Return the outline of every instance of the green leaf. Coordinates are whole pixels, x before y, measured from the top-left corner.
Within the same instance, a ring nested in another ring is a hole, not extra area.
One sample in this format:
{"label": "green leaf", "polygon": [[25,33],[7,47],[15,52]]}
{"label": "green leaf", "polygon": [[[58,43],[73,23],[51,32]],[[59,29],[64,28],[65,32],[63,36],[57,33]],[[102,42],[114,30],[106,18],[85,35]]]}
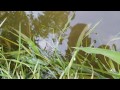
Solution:
{"label": "green leaf", "polygon": [[117,63],[120,64],[120,52],[111,50],[103,49],[98,48],[84,47],[76,48],[75,46],[76,49],[81,50],[87,53],[96,54],[100,54],[105,56],[111,59]]}
{"label": "green leaf", "polygon": [[4,23],[6,21],[7,17],[0,23],[0,29],[1,27]]}
{"label": "green leaf", "polygon": [[22,33],[17,30],[13,28],[12,29],[18,33],[18,35],[19,33],[22,38],[23,41],[24,39],[25,43],[26,41],[28,45],[32,48],[35,53],[39,55],[40,53],[37,46],[34,42],[35,41],[33,41],[28,37]]}

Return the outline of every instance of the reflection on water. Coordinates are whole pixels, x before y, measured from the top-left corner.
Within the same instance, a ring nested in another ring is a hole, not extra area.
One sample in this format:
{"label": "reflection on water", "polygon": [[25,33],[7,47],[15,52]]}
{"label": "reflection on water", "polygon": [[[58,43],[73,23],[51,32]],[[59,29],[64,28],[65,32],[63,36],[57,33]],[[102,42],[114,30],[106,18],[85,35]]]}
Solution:
{"label": "reflection on water", "polygon": [[[81,33],[88,24],[94,24],[102,18],[103,18],[103,20],[101,24],[97,26],[95,32],[90,35],[90,36],[85,38],[82,43],[82,46],[86,47],[87,46],[94,45],[94,47],[101,47],[102,45],[106,45],[111,38],[115,36],[119,31],[120,33],[120,20],[119,15],[120,17],[120,12],[107,12],[99,11],[101,12],[91,11],[77,11],[74,16],[72,21],[70,22],[70,26],[64,33],[64,34],[61,32],[69,18],[70,14],[71,16],[71,11],[53,11],[35,12],[13,11],[0,11],[0,22],[6,17],[8,18],[0,30],[0,35],[1,35],[15,42],[17,42],[18,39],[9,32],[10,31],[14,32],[11,28],[10,30],[10,26],[16,28],[14,29],[18,29],[19,27],[19,22],[22,22],[22,32],[30,38],[33,39],[35,39],[37,44],[39,45],[39,47],[45,50],[51,51],[52,49],[58,45],[58,49],[62,52],[63,55],[69,56],[70,53],[72,53],[73,49],[71,48],[71,52],[69,48],[70,47],[74,47],[76,46],[76,43]],[[7,50],[14,50],[18,48],[18,47],[0,38],[0,44],[2,44],[5,48]],[[111,48],[114,47],[114,49],[119,50],[120,50],[120,43],[117,41],[115,41],[109,44],[110,49]],[[58,39],[61,34],[62,38],[61,37],[60,42],[58,42]]]}
{"label": "reflection on water", "polygon": [[47,35],[53,33],[58,34],[55,36],[59,36],[60,31],[61,31],[68,20],[68,15],[69,17],[70,12],[64,11],[58,12],[60,11],[53,12],[55,11],[51,11],[47,12],[44,12],[43,11],[44,15],[40,15],[35,19],[32,20],[32,25],[35,27],[33,29],[35,30],[37,34],[41,36],[42,38],[46,38],[49,36]]}
{"label": "reflection on water", "polygon": [[[64,34],[61,32],[68,20],[70,13],[69,11],[64,11],[58,12],[60,11],[53,12],[55,11],[50,11],[48,12],[43,12],[43,15],[38,16],[36,19],[32,20],[32,25],[34,25],[34,31],[36,32],[37,36],[37,42],[40,47],[40,48],[50,51],[56,47],[57,46],[58,42],[60,47],[61,44],[64,45],[63,41],[66,34],[64,32]],[[57,41],[59,40],[58,39],[61,34],[63,37],[64,38],[60,39],[60,42]]]}
{"label": "reflection on water", "polygon": [[[95,33],[97,33],[97,35],[93,33],[94,34],[91,34],[92,43],[95,39],[97,41],[95,45],[95,47],[98,47],[103,44],[107,44],[109,40],[110,41],[113,37],[114,38],[115,35],[120,32],[120,11],[78,11],[76,12],[76,16],[75,18],[71,23],[72,26],[76,25],[78,23],[84,23],[89,24],[90,22],[93,26],[96,23],[101,19],[102,19],[102,21],[96,28]],[[117,40],[115,41],[110,43],[109,45],[112,46],[112,44],[115,44],[118,51],[119,50],[120,52],[120,45],[119,40]]]}
{"label": "reflection on water", "polygon": [[[12,27],[18,30],[19,28],[19,23],[21,22],[22,23],[21,26],[21,32],[30,38],[33,37],[33,31],[31,30],[31,26],[29,25],[29,21],[28,17],[26,13],[22,11],[23,12],[19,11],[15,12],[17,11],[1,11],[0,13],[2,13],[0,15],[1,19],[0,17],[0,22],[2,22],[2,21],[6,16],[7,18],[7,19],[4,24],[3,24],[1,28],[2,30],[2,31],[1,35],[8,39],[13,41],[16,42],[18,41],[18,38],[14,35],[11,33],[10,32],[16,33],[15,32],[13,29],[10,28]],[[11,50],[15,50],[19,48],[15,45],[7,41],[0,38],[0,42],[4,47],[5,50],[9,50],[10,51]],[[2,14],[3,13],[5,14]]]}
{"label": "reflection on water", "polygon": [[[89,29],[88,25],[86,24],[81,23],[81,24],[77,24],[71,28],[71,31],[68,38],[68,43],[67,44],[68,44],[68,47],[66,51],[66,55],[69,54],[71,55],[70,53],[75,49],[71,48],[71,47],[75,47],[77,43],[78,39],[80,35],[85,29]],[[88,36],[84,38],[84,39],[82,40],[81,46],[86,47],[90,46],[91,43],[91,38],[89,38]],[[70,48],[69,48],[70,47]]]}

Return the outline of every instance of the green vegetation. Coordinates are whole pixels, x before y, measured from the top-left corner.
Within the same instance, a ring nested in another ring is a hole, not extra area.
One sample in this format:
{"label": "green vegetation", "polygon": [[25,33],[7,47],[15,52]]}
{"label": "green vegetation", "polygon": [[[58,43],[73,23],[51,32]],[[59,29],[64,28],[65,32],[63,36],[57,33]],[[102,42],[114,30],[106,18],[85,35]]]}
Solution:
{"label": "green vegetation", "polygon": [[[3,79],[119,79],[120,77],[120,70],[119,66],[120,62],[120,52],[114,50],[106,49],[107,45],[104,49],[100,48],[94,48],[90,46],[88,47],[82,47],[82,42],[84,39],[86,37],[92,33],[95,29],[99,22],[92,28],[86,31],[83,31],[79,37],[79,38],[76,44],[76,47],[72,47],[74,48],[73,54],[70,60],[67,58],[63,56],[61,56],[60,52],[59,52],[57,47],[55,47],[54,52],[51,56],[47,51],[43,50],[36,45],[35,41],[25,34],[22,33],[22,26],[22,22],[19,22],[19,25],[17,30],[14,26],[9,27],[11,31],[9,31],[10,34],[18,38],[17,42],[13,41],[10,39],[3,36],[0,36],[0,38],[13,44],[16,46],[18,46],[18,49],[16,50],[12,50],[4,51],[3,45],[0,46],[0,77]],[[62,32],[63,33],[59,36],[58,41],[60,41],[61,36],[64,32],[66,28],[68,28],[69,25],[68,25],[72,18],[70,17],[64,26]],[[85,54],[83,56],[79,55],[80,50],[81,51],[84,51]],[[0,25],[0,27],[5,23],[7,19],[6,17]],[[115,38],[112,40],[116,40]],[[100,58],[98,57],[102,57],[102,59]]]}

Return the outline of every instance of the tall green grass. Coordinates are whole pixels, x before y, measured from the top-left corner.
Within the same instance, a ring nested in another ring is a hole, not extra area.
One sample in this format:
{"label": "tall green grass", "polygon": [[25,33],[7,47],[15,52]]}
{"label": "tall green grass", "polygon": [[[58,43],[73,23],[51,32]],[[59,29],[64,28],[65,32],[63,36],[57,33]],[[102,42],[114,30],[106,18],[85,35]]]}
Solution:
{"label": "tall green grass", "polygon": [[[18,41],[17,43],[5,38],[5,37],[0,36],[0,38],[4,38],[3,39],[8,41],[13,44],[15,44],[18,46],[18,50],[14,51],[4,52],[3,48],[1,45],[0,54],[0,77],[3,79],[104,79],[113,78],[115,79],[120,78],[120,71],[119,66],[120,62],[119,57],[120,59],[120,53],[116,51],[104,49],[88,47],[78,47],[82,44],[82,40],[87,36],[90,35],[95,28],[94,26],[92,29],[91,29],[83,31],[79,37],[78,41],[74,50],[74,52],[70,61],[66,58],[65,57],[60,55],[60,53],[56,48],[54,52],[50,57],[49,54],[48,55],[47,51],[43,50],[36,45],[36,43],[21,32],[21,22],[19,25],[19,30],[18,30],[13,27],[11,27],[16,33],[9,31],[12,35],[14,35],[18,37]],[[109,68],[97,58],[96,57],[97,54],[100,54],[109,58]],[[85,58],[83,55],[83,59],[84,58],[81,63],[77,63],[74,61],[78,60],[75,58],[78,57],[78,59],[82,59],[76,54],[78,54],[80,50],[81,50],[87,53]],[[94,65],[91,64],[90,61],[94,61],[98,66],[98,68],[95,68]],[[87,55],[92,55],[92,60],[89,61],[89,58],[88,60]],[[117,63],[118,65],[117,71],[113,62]],[[25,46],[24,44],[25,43],[29,46]],[[72,19],[69,19],[69,23],[71,20]],[[97,26],[99,22],[95,25]],[[3,22],[6,20],[5,18]],[[64,27],[67,28],[67,26]],[[4,23],[0,24],[1,25]]]}

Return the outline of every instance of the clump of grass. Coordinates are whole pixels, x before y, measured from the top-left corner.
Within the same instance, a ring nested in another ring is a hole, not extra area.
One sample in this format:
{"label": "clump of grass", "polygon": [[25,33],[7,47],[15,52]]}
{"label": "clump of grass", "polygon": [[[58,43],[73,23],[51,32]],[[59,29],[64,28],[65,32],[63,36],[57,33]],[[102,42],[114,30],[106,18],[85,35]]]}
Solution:
{"label": "clump of grass", "polygon": [[[0,48],[0,77],[3,79],[105,79],[110,78],[109,75],[112,78],[120,78],[119,71],[120,71],[118,66],[118,70],[115,70],[114,64],[113,62],[109,62],[111,67],[110,69],[106,67],[104,63],[103,63],[97,58],[96,57],[97,54],[100,54],[106,56],[111,60],[108,61],[113,61],[117,63],[118,64],[120,64],[119,58],[120,53],[116,51],[109,50],[103,49],[94,48],[90,47],[79,47],[82,42],[83,39],[92,32],[95,27],[94,27],[88,31],[83,31],[81,35],[80,35],[77,43],[72,57],[70,61],[66,59],[63,55],[62,57],[60,53],[58,50],[59,49],[53,49],[55,50],[53,54],[50,57],[47,52],[38,47],[35,42],[22,33],[21,32],[21,22],[19,25],[19,30],[15,29],[16,28],[10,27],[17,33],[9,32],[11,33],[17,37],[18,37],[18,42],[16,43],[8,39],[4,39],[7,40],[11,43],[15,44],[18,46],[18,50],[14,51],[6,52],[4,52],[2,45]],[[84,51],[84,52],[88,53],[84,58],[83,62],[79,63],[73,62],[76,60],[76,56],[80,59],[77,55],[80,50]],[[88,54],[91,54],[93,58],[92,57],[93,61],[95,61],[99,68],[95,68],[90,62],[89,64],[90,61],[86,58]],[[22,42],[26,43],[28,46],[27,48]],[[66,29],[68,24],[66,24],[65,27]],[[2,38],[6,38],[1,36],[0,36]],[[70,18],[69,21],[71,20]],[[88,65],[85,64],[87,63]]]}

